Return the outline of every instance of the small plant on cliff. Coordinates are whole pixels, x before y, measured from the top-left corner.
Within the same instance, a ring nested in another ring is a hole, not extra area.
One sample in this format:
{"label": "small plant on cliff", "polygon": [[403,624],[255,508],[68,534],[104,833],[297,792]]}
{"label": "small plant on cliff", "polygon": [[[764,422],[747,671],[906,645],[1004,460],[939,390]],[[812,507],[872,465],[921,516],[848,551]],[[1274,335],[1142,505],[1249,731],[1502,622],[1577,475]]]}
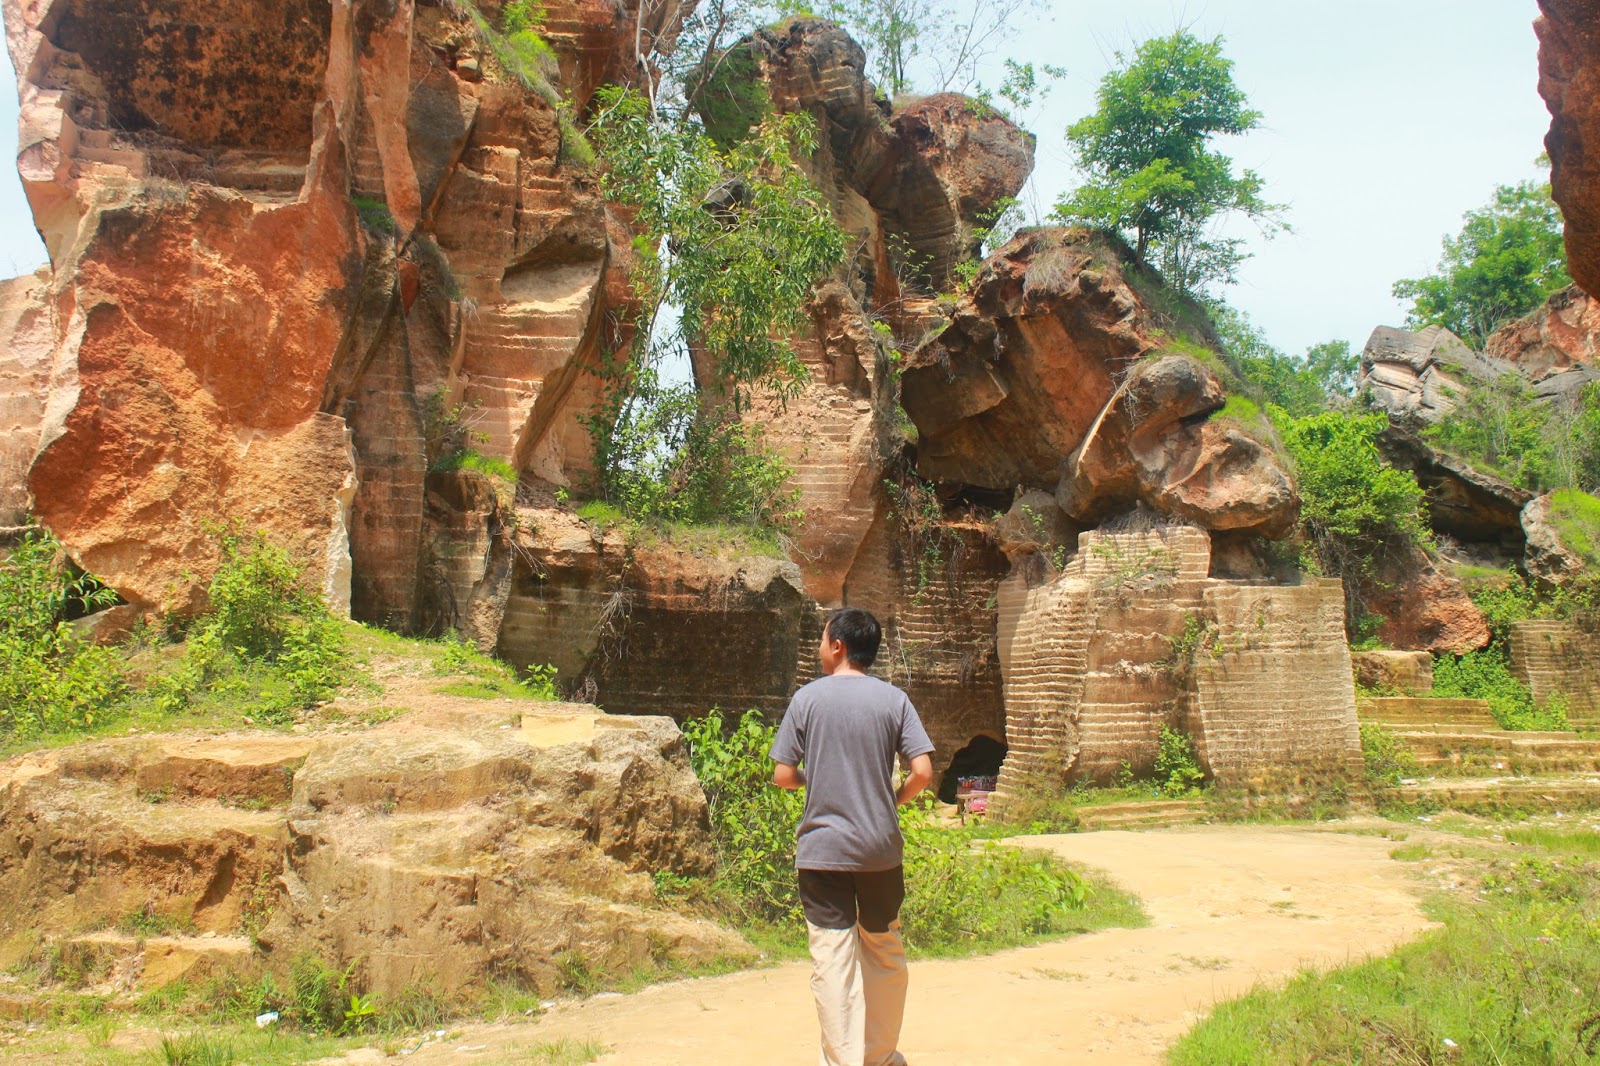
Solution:
{"label": "small plant on cliff", "polygon": [[1157,754],[1154,765],[1155,779],[1161,791],[1168,796],[1178,797],[1188,795],[1197,791],[1204,779],[1204,773],[1200,766],[1190,737],[1186,734],[1163,725],[1160,730]]}
{"label": "small plant on cliff", "polygon": [[114,652],[83,640],[68,620],[71,616],[112,605],[116,595],[89,576],[73,572],[66,563],[60,543],[43,530],[28,530],[0,567],[0,739],[22,739],[45,734],[87,729],[111,714],[125,687]]}

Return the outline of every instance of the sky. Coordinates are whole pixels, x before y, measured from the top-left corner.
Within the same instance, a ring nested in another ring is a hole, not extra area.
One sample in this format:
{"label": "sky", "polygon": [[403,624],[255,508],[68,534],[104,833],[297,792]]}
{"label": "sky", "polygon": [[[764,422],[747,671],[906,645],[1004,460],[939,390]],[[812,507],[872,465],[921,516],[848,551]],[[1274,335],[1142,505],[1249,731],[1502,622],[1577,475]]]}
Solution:
{"label": "sky", "polygon": [[[1290,3],[1280,0],[1051,0],[993,60],[985,77],[997,85],[1001,57],[1067,68],[1046,103],[1020,118],[1039,138],[1035,174],[1027,199],[1043,211],[1078,182],[1062,131],[1093,108],[1098,80],[1137,41],[1185,27],[1203,37],[1223,36],[1237,82],[1264,117],[1261,129],[1217,143],[1240,164],[1262,174],[1269,200],[1287,204],[1292,232],[1265,242],[1248,223],[1238,230],[1256,254],[1225,298],[1248,314],[1274,344],[1293,353],[1326,340],[1348,340],[1359,350],[1374,326],[1402,324],[1406,306],[1389,295],[1393,281],[1430,272],[1438,260],[1442,236],[1459,228],[1462,213],[1488,202],[1496,185],[1541,176],[1535,164],[1550,119],[1537,92],[1536,0],[1341,0],[1337,3]],[[10,276],[28,272],[46,260],[13,167],[0,167],[0,269]],[[0,91],[0,158],[15,158],[17,105],[14,92]]]}

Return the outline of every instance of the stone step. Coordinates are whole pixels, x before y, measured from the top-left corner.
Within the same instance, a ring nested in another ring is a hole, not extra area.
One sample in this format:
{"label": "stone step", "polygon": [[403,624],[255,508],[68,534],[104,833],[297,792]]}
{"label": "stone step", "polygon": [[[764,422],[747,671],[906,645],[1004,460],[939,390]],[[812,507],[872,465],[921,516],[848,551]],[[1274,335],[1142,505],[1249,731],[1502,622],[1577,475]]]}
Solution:
{"label": "stone step", "polygon": [[1445,809],[1493,812],[1512,810],[1568,810],[1600,807],[1600,774],[1547,775],[1530,777],[1440,778],[1397,787],[1388,794],[1393,798],[1409,803],[1433,805]]}
{"label": "stone step", "polygon": [[1198,800],[1151,800],[1109,804],[1078,808],[1076,812],[1080,830],[1089,831],[1146,828],[1156,828],[1195,823],[1203,819],[1207,806]]}
{"label": "stone step", "polygon": [[70,937],[60,943],[62,962],[70,971],[84,975],[87,983],[130,986],[143,990],[158,989],[179,981],[190,982],[225,976],[244,976],[257,970],[258,958],[254,944],[245,937],[213,935],[189,936],[160,935],[143,936],[117,931],[104,931]]}
{"label": "stone step", "polygon": [[1358,716],[1361,721],[1393,726],[1417,724],[1474,724],[1494,728],[1497,724],[1486,700],[1424,697],[1373,697],[1358,700]]}
{"label": "stone step", "polygon": [[280,807],[289,802],[294,774],[314,745],[312,739],[261,734],[162,739],[140,753],[135,763],[134,782],[140,793],[174,799],[207,799],[255,808]]}

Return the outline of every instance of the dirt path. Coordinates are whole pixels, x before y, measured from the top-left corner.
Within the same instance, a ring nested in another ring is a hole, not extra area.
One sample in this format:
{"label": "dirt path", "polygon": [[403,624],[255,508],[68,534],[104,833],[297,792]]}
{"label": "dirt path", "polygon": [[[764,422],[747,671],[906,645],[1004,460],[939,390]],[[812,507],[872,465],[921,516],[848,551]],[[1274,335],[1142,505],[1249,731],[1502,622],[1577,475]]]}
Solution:
{"label": "dirt path", "polygon": [[[1063,1061],[1126,1064],[1161,1062],[1162,1051],[1214,1003],[1240,994],[1262,979],[1284,977],[1307,965],[1333,965],[1388,950],[1430,926],[1419,910],[1416,884],[1406,866],[1388,858],[1392,840],[1309,829],[1226,827],[1139,833],[1109,832],[1030,838],[1028,843],[1104,870],[1143,899],[1153,923],[1142,930],[1113,930],[975,959],[915,962],[902,1049],[913,1066],[1058,1064]],[[815,1031],[804,962],[766,970],[657,986],[631,996],[592,999],[557,1007],[533,1024],[478,1026],[415,1052],[408,1062],[435,1064],[525,1062],[531,1046],[562,1037],[600,1041],[612,1050],[599,1063],[632,1066],[700,1066],[719,1062],[809,1066],[816,1061]]]}

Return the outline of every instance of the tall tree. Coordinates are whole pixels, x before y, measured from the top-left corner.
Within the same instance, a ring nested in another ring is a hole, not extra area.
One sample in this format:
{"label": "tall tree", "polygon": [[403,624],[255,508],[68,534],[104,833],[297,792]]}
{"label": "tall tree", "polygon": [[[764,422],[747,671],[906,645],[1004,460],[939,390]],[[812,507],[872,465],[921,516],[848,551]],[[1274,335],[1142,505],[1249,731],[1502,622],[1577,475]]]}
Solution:
{"label": "tall tree", "polygon": [[1443,240],[1443,251],[1436,273],[1420,278],[1399,280],[1393,287],[1394,297],[1413,301],[1408,323],[1414,326],[1440,323],[1480,351],[1498,325],[1535,309],[1554,292],[1572,283],[1566,268],[1562,215],[1551,197],[1550,183],[1525,182],[1497,187],[1492,201],[1486,207],[1465,213],[1462,231]]}
{"label": "tall tree", "polygon": [[1217,284],[1233,282],[1238,265],[1246,259],[1242,240],[1217,236],[1214,223],[1231,214],[1242,214],[1271,231],[1284,227],[1281,208],[1262,199],[1263,179],[1251,169],[1236,173],[1231,159],[1210,147],[1217,136],[1242,134],[1257,127],[1261,119],[1233,80],[1233,63],[1222,54],[1223,39],[1202,40],[1185,31],[1142,42],[1131,56],[1118,52],[1117,67],[1100,80],[1097,111],[1069,127],[1067,136],[1087,181],[1057,204],[1056,215],[1064,220],[1115,230],[1129,237],[1139,255],[1158,266],[1170,285],[1197,296]]}

